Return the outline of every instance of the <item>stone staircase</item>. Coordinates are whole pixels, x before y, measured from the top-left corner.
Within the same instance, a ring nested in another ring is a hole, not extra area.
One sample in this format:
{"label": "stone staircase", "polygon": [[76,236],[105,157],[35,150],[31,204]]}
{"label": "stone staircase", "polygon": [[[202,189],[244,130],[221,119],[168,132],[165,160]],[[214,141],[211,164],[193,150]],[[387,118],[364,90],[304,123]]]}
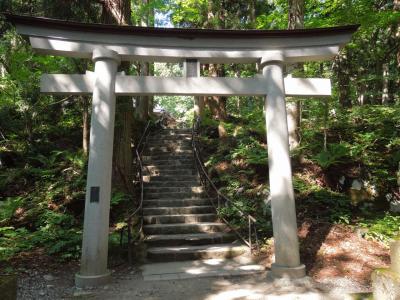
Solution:
{"label": "stone staircase", "polygon": [[248,248],[238,242],[236,237],[225,224],[218,220],[215,210],[200,184],[194,161],[191,145],[191,134],[189,129],[164,129],[148,137],[147,144],[142,156],[145,169],[145,181],[143,209],[144,215],[144,231],[146,238],[148,260],[155,262],[177,261],[216,258],[231,258],[247,252]]}

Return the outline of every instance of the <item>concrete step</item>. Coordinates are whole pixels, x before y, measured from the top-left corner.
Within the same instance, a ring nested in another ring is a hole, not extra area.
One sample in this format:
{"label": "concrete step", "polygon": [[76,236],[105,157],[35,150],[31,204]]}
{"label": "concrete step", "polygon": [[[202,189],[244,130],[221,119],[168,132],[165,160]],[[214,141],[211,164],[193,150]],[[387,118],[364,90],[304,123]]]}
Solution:
{"label": "concrete step", "polygon": [[208,198],[200,198],[196,199],[166,199],[148,200],[144,200],[143,203],[143,207],[153,208],[162,207],[178,207],[199,206],[207,206],[211,205],[211,200]]}
{"label": "concrete step", "polygon": [[206,197],[206,193],[204,192],[192,192],[194,191],[186,192],[149,192],[145,191],[144,196],[146,200],[157,199],[169,198],[182,199],[196,199],[204,197]]}
{"label": "concrete step", "polygon": [[173,143],[174,142],[186,142],[190,143],[192,142],[192,138],[191,135],[158,135],[156,136],[152,136],[147,139],[146,143],[149,144],[161,142]]}
{"label": "concrete step", "polygon": [[168,129],[163,129],[157,132],[160,134],[191,134],[191,128],[166,128]]}
{"label": "concrete step", "polygon": [[191,129],[188,131],[161,131],[155,132],[149,137],[160,136],[166,136],[170,137],[179,136],[190,136],[191,138],[192,132],[191,134]]}
{"label": "concrete step", "polygon": [[175,207],[144,207],[143,210],[143,214],[146,215],[166,215],[187,214],[196,214],[215,213],[215,209],[212,205],[208,205],[200,206],[194,205],[196,206],[187,206],[181,207],[177,206]]}
{"label": "concrete step", "polygon": [[148,144],[145,149],[144,151],[151,151],[149,152],[156,151],[165,151],[172,152],[175,150],[192,150],[192,147],[190,143],[181,144],[179,143],[172,143],[170,144]]}
{"label": "concrete step", "polygon": [[193,156],[189,156],[186,158],[174,158],[174,157],[167,159],[160,159],[157,157],[149,159],[143,160],[142,158],[143,163],[146,164],[159,166],[164,165],[182,165],[193,164],[194,162]]}
{"label": "concrete step", "polygon": [[188,164],[176,165],[160,165],[148,164],[144,165],[144,168],[152,172],[159,171],[164,171],[183,170],[193,170],[195,169],[195,165],[192,163]]}
{"label": "concrete step", "polygon": [[191,152],[189,153],[165,153],[152,156],[153,155],[142,155],[142,161],[145,162],[151,161],[154,160],[180,160],[193,159],[193,153]]}
{"label": "concrete step", "polygon": [[169,180],[171,181],[164,181],[150,182],[146,182],[144,186],[145,189],[149,188],[158,187],[169,187],[173,188],[178,187],[182,187],[199,186],[200,184],[199,180],[183,181],[175,181]]}
{"label": "concrete step", "polygon": [[144,224],[148,225],[149,224],[171,224],[182,223],[189,224],[201,222],[216,222],[217,220],[217,215],[215,214],[180,214],[176,215],[152,215],[144,216]]}
{"label": "concrete step", "polygon": [[184,224],[186,223],[170,224],[162,224],[144,225],[143,229],[145,234],[147,235],[170,234],[178,234],[197,233],[226,232],[229,230],[226,224],[217,222],[202,222],[204,223]]}
{"label": "concrete step", "polygon": [[177,192],[184,192],[191,193],[189,192],[198,193],[204,193],[204,188],[200,185],[196,185],[198,186],[190,186],[174,187],[168,186],[170,187],[164,186],[165,187],[157,186],[150,186],[152,187],[146,186],[145,189],[145,194],[148,193],[158,193]]}
{"label": "concrete step", "polygon": [[146,236],[145,241],[150,247],[172,246],[191,245],[202,245],[223,243],[227,243],[232,242],[236,240],[236,235],[231,233],[215,232],[217,233],[201,233],[187,234],[165,235],[150,235]]}
{"label": "concrete step", "polygon": [[193,181],[199,181],[199,177],[196,172],[196,174],[184,175],[176,174],[176,171],[174,176],[167,176],[163,174],[162,175],[158,175],[146,176],[144,179],[145,182],[150,183],[167,182],[171,182],[171,184],[176,182]]}
{"label": "concrete step", "polygon": [[167,177],[167,179],[171,180],[171,178],[169,177],[180,176],[182,179],[182,176],[192,176],[197,175],[197,170],[193,169],[185,170],[187,169],[177,170],[154,170],[149,169],[148,171],[145,167],[144,172],[144,176],[148,175],[152,177],[154,176],[157,177],[161,175],[162,176]]}
{"label": "concrete step", "polygon": [[228,258],[232,258],[239,255],[243,254],[248,251],[248,247],[244,246],[239,243],[235,243],[229,244],[210,245],[190,246],[161,247],[154,247],[148,248],[147,252],[147,256],[150,260],[159,262],[164,261],[179,261],[199,259],[207,259]]}
{"label": "concrete step", "polygon": [[190,131],[160,131],[151,135],[149,135],[149,137],[160,136],[167,136],[171,137],[176,136],[192,136],[192,132],[190,128]]}
{"label": "concrete step", "polygon": [[183,149],[177,148],[157,147],[149,147],[143,151],[143,155],[145,156],[149,156],[162,155],[167,153],[176,154],[189,154],[193,155],[192,148],[187,147],[186,150],[184,147]]}
{"label": "concrete step", "polygon": [[191,143],[189,142],[177,142],[179,141],[169,143],[164,141],[165,142],[160,142],[148,143],[145,148],[147,149],[145,150],[152,150],[163,149],[165,148],[170,150],[181,149],[189,150],[192,149]]}
{"label": "concrete step", "polygon": [[157,138],[148,138],[146,144],[150,146],[154,146],[165,145],[165,146],[170,145],[191,145],[192,142],[190,137],[171,138],[167,138],[159,137]]}

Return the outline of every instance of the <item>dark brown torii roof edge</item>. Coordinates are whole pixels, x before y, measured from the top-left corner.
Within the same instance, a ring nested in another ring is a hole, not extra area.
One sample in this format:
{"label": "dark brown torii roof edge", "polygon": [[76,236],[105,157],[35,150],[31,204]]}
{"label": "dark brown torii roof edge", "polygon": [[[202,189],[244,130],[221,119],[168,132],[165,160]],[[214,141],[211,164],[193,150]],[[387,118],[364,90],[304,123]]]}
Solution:
{"label": "dark brown torii roof edge", "polygon": [[353,34],[359,27],[359,25],[350,25],[333,27],[305,29],[283,30],[258,30],[252,29],[238,30],[216,29],[173,28],[147,27],[114,25],[95,23],[84,23],[60,20],[41,17],[36,17],[17,15],[7,13],[3,13],[7,21],[13,24],[17,24],[51,28],[63,30],[92,32],[114,34],[157,36],[167,36],[191,39],[198,37],[217,38],[257,38],[280,37],[336,35],[342,33]]}

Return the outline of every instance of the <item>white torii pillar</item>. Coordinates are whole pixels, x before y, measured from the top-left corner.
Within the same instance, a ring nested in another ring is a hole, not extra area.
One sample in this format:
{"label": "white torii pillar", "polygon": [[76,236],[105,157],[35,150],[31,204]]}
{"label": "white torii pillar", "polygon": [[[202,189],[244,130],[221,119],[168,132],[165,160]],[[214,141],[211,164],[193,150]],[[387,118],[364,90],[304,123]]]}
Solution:
{"label": "white torii pillar", "polygon": [[120,62],[120,58],[117,52],[103,48],[96,48],[93,52],[92,58],[95,63],[95,76],[93,92],[90,138],[90,146],[87,179],[83,235],[81,263],[80,272],[76,274],[75,281],[77,287],[94,286],[105,284],[110,278],[110,273],[107,268],[108,246],[109,220],[111,189],[112,162],[116,97],[115,94],[115,87],[117,68]]}
{"label": "white torii pillar", "polygon": [[271,265],[272,276],[279,277],[287,276],[291,278],[300,278],[305,276],[305,266],[300,261],[294,193],[293,189],[291,163],[289,154],[288,127],[286,116],[285,91],[283,73],[282,66],[283,68],[284,56],[277,51],[276,55],[269,55],[267,59],[262,59],[260,65],[268,90],[265,100],[268,150],[269,177],[275,254],[275,262]]}

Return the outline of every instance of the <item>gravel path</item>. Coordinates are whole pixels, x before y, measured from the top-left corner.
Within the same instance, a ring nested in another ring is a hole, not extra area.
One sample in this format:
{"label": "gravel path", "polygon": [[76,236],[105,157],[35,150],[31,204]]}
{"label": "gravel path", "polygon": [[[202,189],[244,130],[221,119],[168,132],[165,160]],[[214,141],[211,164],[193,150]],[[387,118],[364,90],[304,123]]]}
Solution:
{"label": "gravel path", "polygon": [[270,279],[267,272],[261,274],[245,276],[204,278],[177,280],[151,281],[144,281],[140,270],[136,267],[121,266],[113,272],[113,279],[111,283],[101,288],[93,289],[74,289],[73,275],[77,269],[77,265],[47,273],[36,269],[32,270],[27,269],[20,277],[19,282],[18,299],[116,299],[121,300],[125,299],[172,300],[202,299],[207,300],[254,299],[346,299],[346,292],[368,292],[368,287],[362,286],[348,279],[343,278],[335,280],[330,279],[322,283],[315,283],[310,278],[294,281],[290,281],[285,279],[275,280]]}

